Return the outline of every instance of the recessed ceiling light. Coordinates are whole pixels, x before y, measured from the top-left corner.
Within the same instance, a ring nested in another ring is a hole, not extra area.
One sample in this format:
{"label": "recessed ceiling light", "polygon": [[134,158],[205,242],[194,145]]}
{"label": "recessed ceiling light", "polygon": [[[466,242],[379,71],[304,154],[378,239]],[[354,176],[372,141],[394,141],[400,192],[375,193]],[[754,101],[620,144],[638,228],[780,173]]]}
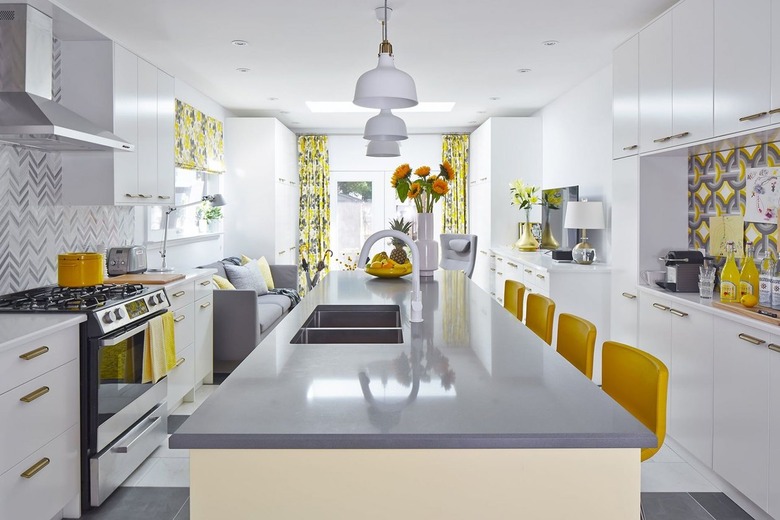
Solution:
{"label": "recessed ceiling light", "polygon": [[522,68],[517,70],[518,73],[528,73],[532,71],[532,69],[528,68]]}
{"label": "recessed ceiling light", "polygon": [[487,112],[484,110],[480,110],[482,111],[477,111],[478,114],[484,114]]}
{"label": "recessed ceiling light", "polygon": [[542,42],[542,45],[547,46],[554,46],[558,44],[560,42],[556,40],[548,40]]}
{"label": "recessed ceiling light", "polygon": [[[339,101],[333,102],[318,102],[306,101],[305,103],[312,113],[376,113],[376,109],[372,108],[367,108],[358,106],[351,102],[343,102]],[[455,102],[420,102],[417,106],[401,109],[395,109],[394,112],[425,112],[429,113],[436,112],[452,112]]]}
{"label": "recessed ceiling light", "polygon": [[283,114],[288,114],[291,112],[284,110],[282,110],[278,113]]}
{"label": "recessed ceiling light", "polygon": [[234,40],[230,42],[232,43],[231,44],[235,46],[240,47],[248,46],[249,44],[247,41],[243,40]]}
{"label": "recessed ceiling light", "polygon": [[500,97],[495,96],[488,98],[492,101],[495,101],[500,100]]}
{"label": "recessed ceiling light", "polygon": [[475,124],[479,121],[473,120],[472,121],[468,121],[469,124]]}
{"label": "recessed ceiling light", "polygon": [[296,125],[300,124],[300,122],[298,121],[293,121],[289,124]]}
{"label": "recessed ceiling light", "polygon": [[280,98],[276,97],[269,97],[268,100],[271,101],[276,101]]}
{"label": "recessed ceiling light", "polygon": [[242,67],[235,69],[240,73],[246,73],[250,72],[251,69],[243,67]]}

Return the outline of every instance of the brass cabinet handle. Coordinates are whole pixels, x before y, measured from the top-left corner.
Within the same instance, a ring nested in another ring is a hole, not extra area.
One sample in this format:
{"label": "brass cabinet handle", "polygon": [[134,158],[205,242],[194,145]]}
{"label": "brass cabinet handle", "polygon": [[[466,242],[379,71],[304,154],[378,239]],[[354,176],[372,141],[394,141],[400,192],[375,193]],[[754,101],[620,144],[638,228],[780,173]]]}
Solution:
{"label": "brass cabinet handle", "polygon": [[286,250],[282,250],[277,253],[280,255],[282,255],[286,253]]}
{"label": "brass cabinet handle", "polygon": [[132,198],[136,198],[136,195],[131,194],[129,193],[125,193],[125,197]]}
{"label": "brass cabinet handle", "polygon": [[178,323],[185,319],[187,317],[184,315],[182,315],[175,318],[174,317],[174,322]]}
{"label": "brass cabinet handle", "polygon": [[672,136],[670,137],[674,138],[681,138],[686,137],[690,135],[690,132],[686,131]]}
{"label": "brass cabinet handle", "polygon": [[503,275],[503,272],[496,271],[498,275]]}
{"label": "brass cabinet handle", "polygon": [[200,308],[206,308],[210,306],[211,306],[211,302],[206,302],[202,304],[201,303]]}
{"label": "brass cabinet handle", "polygon": [[780,353],[780,345],[774,344],[775,343],[770,343],[769,345],[768,343],[768,348],[773,351]]}
{"label": "brass cabinet handle", "polygon": [[776,108],[769,111],[768,114],[773,115],[780,112],[780,108]]}
{"label": "brass cabinet handle", "polygon": [[490,268],[490,271],[495,272],[496,272],[496,269],[494,268]]}
{"label": "brass cabinet handle", "polygon": [[653,303],[652,306],[660,310],[665,311],[669,311],[670,309],[671,308],[658,303]]}
{"label": "brass cabinet handle", "polygon": [[637,296],[623,291],[622,296],[632,300],[637,298]]}
{"label": "brass cabinet handle", "polygon": [[495,254],[491,254],[490,257],[491,258],[496,258],[496,255]]}
{"label": "brass cabinet handle", "polygon": [[673,308],[671,308],[670,311],[670,313],[676,316],[680,317],[684,317],[688,316],[688,313],[683,312]]}
{"label": "brass cabinet handle", "polygon": [[531,274],[532,272],[532,270],[528,269],[524,269],[524,270],[526,273]]}
{"label": "brass cabinet handle", "polygon": [[489,178],[487,177],[483,177],[479,179],[481,181],[485,181]]}
{"label": "brass cabinet handle", "polygon": [[160,199],[169,199],[172,197],[168,196],[158,195],[157,198]]}
{"label": "brass cabinet handle", "polygon": [[511,262],[507,262],[507,266],[508,265],[512,267],[516,268],[519,266],[516,264]]}
{"label": "brass cabinet handle", "polygon": [[211,284],[212,283],[208,280],[207,280],[200,282],[200,285],[205,286],[207,286]]}
{"label": "brass cabinet handle", "polygon": [[151,195],[142,194],[138,194],[138,197],[146,199],[153,198],[153,195],[149,194]]}
{"label": "brass cabinet handle", "polygon": [[746,116],[739,118],[740,123],[741,122],[748,121],[758,119],[764,116],[768,115],[768,112],[760,112],[755,114],[754,114],[747,116]]}
{"label": "brass cabinet handle", "polygon": [[50,459],[45,457],[19,475],[23,478],[29,479],[39,472],[44,468],[50,463]]}
{"label": "brass cabinet handle", "polygon": [[623,150],[626,151],[633,150],[638,148],[638,145],[634,144],[629,146],[623,147]]}
{"label": "brass cabinet handle", "polygon": [[655,143],[662,143],[667,142],[672,139],[673,136],[666,136],[666,137],[655,139],[652,141]]}
{"label": "brass cabinet handle", "polygon": [[294,246],[291,247],[287,249],[291,251],[292,251],[296,249],[296,247]]}
{"label": "brass cabinet handle", "polygon": [[498,296],[497,300],[499,303],[503,303],[503,298],[499,297]]}
{"label": "brass cabinet handle", "polygon": [[472,180],[471,182],[470,180],[470,185],[474,185],[478,182],[476,180]]}
{"label": "brass cabinet handle", "polygon": [[543,279],[541,280],[545,279],[545,276],[540,274],[535,275],[538,277],[536,278]]}
{"label": "brass cabinet handle", "polygon": [[491,292],[490,295],[495,297],[496,295],[496,293],[495,292]]}
{"label": "brass cabinet handle", "polygon": [[497,261],[503,262],[505,260],[502,257],[498,256],[495,257]]}
{"label": "brass cabinet handle", "polygon": [[741,333],[737,336],[741,339],[755,345],[760,345],[766,343],[765,341],[743,333]]}
{"label": "brass cabinet handle", "polygon": [[42,346],[31,351],[19,355],[19,358],[26,360],[31,360],[50,351],[48,346]]}
{"label": "brass cabinet handle", "polygon": [[180,291],[173,294],[174,297],[180,297],[186,294],[186,291]]}
{"label": "brass cabinet handle", "polygon": [[29,403],[46,394],[50,391],[50,387],[44,386],[20,398],[20,401],[27,403]]}
{"label": "brass cabinet handle", "polygon": [[175,367],[181,366],[186,360],[186,358],[182,358],[184,357],[180,358],[176,361]]}
{"label": "brass cabinet handle", "polygon": [[285,179],[280,177],[279,179],[278,177],[278,181],[282,183],[286,182],[285,181]]}
{"label": "brass cabinet handle", "polygon": [[484,250],[480,250],[480,253],[486,255],[487,255],[487,252]]}

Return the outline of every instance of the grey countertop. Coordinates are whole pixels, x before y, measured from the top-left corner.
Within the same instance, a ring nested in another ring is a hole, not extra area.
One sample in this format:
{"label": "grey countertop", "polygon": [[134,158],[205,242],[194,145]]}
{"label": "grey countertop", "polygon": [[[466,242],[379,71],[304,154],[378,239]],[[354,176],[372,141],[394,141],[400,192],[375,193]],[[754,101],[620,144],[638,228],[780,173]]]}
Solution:
{"label": "grey countertop", "polygon": [[81,322],[86,321],[86,315],[80,313],[76,314],[68,313],[10,313],[0,315],[0,352],[14,348],[18,346],[70,327],[78,326]]}
{"label": "grey countertop", "polygon": [[[330,273],[274,330],[170,438],[170,448],[211,449],[252,448],[266,449],[341,448],[633,448],[655,446],[656,437],[460,272],[438,270],[433,281],[422,283],[424,323],[408,323],[411,279],[375,279],[360,271]],[[360,345],[296,345],[289,342],[318,304],[398,304],[402,313],[404,342],[400,344]]]}

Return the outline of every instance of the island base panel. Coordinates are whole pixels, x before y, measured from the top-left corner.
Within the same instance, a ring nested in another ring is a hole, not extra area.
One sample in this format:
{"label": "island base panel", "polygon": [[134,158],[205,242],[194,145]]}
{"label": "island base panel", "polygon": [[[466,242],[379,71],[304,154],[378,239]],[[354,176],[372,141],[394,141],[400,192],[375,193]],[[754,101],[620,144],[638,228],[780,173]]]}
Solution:
{"label": "island base panel", "polygon": [[389,519],[408,518],[495,519],[518,518],[621,520],[640,517],[640,449],[583,449],[339,450],[190,450],[190,515],[193,520],[228,518],[235,520],[264,518],[283,519],[317,518],[328,519]]}

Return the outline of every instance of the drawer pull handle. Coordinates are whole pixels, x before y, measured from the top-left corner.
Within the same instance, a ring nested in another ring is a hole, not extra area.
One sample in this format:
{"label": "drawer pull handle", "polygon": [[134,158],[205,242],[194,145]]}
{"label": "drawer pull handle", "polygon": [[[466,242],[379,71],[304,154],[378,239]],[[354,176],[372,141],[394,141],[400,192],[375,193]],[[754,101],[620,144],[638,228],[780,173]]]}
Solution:
{"label": "drawer pull handle", "polygon": [[485,181],[489,178],[487,177],[483,177],[478,180],[480,181]]}
{"label": "drawer pull handle", "polygon": [[211,306],[211,302],[206,302],[202,304],[201,303],[200,308],[206,308],[210,306]]}
{"label": "drawer pull handle", "polygon": [[495,292],[491,292],[490,295],[495,297],[496,295],[496,293]]}
{"label": "drawer pull handle", "polygon": [[20,401],[27,403],[29,403],[46,394],[50,391],[50,387],[44,386],[20,398]]}
{"label": "drawer pull handle", "polygon": [[146,199],[153,198],[153,195],[142,194],[138,194],[138,197]]}
{"label": "drawer pull handle", "polygon": [[771,343],[768,346],[769,349],[776,352],[780,353],[780,345],[779,345]]}
{"label": "drawer pull handle", "polygon": [[482,254],[487,255],[487,252],[484,250],[483,250],[478,251]]}
{"label": "drawer pull handle", "polygon": [[667,142],[672,139],[672,136],[666,136],[666,137],[655,139],[652,141],[655,143],[662,143]]}
{"label": "drawer pull handle", "polygon": [[285,253],[286,251],[284,250],[282,250],[277,253],[280,255],[286,254]]}
{"label": "drawer pull handle", "polygon": [[495,272],[496,272],[496,269],[494,268],[490,268],[490,271]]}
{"label": "drawer pull handle", "polygon": [[672,136],[672,138],[682,138],[686,137],[690,135],[690,134],[691,133],[686,131]]}
{"label": "drawer pull handle", "polygon": [[48,346],[42,346],[26,353],[20,355],[19,358],[26,360],[31,360],[50,351]]}
{"label": "drawer pull handle", "polygon": [[541,280],[545,279],[545,276],[540,274],[535,275],[538,277],[536,278],[543,279]]}
{"label": "drawer pull handle", "polygon": [[769,111],[768,114],[773,115],[779,113],[780,113],[780,108],[776,108]]}
{"label": "drawer pull handle", "polygon": [[200,285],[205,286],[207,286],[211,284],[212,283],[208,280],[200,282]]}
{"label": "drawer pull handle", "polygon": [[741,333],[737,336],[741,339],[755,345],[760,345],[765,343],[765,341],[743,333]]}
{"label": "drawer pull handle", "polygon": [[633,294],[625,292],[623,292],[622,295],[624,297],[632,300],[637,298],[637,296]]}
{"label": "drawer pull handle", "polygon": [[498,275],[502,276],[503,274],[503,272],[496,271]]}
{"label": "drawer pull handle", "polygon": [[158,195],[158,199],[169,199],[172,197],[168,196]]}
{"label": "drawer pull handle", "polygon": [[186,294],[186,291],[181,291],[174,293],[173,296],[178,298]]}
{"label": "drawer pull handle", "polygon": [[528,269],[524,269],[525,273],[531,274],[532,272],[532,270]]}
{"label": "drawer pull handle", "polygon": [[136,195],[131,194],[129,193],[125,193],[125,197],[132,198],[136,198]]}
{"label": "drawer pull handle", "polygon": [[295,246],[293,246],[288,249],[288,250],[292,251],[295,250]]}
{"label": "drawer pull handle", "polygon": [[516,264],[511,262],[507,262],[507,266],[508,265],[512,267],[516,268],[519,266]]}
{"label": "drawer pull handle", "polygon": [[184,315],[182,315],[175,318],[174,317],[174,322],[178,323],[185,319],[187,317]]}
{"label": "drawer pull handle", "polygon": [[185,363],[186,360],[187,359],[182,357],[177,360],[175,366],[176,367],[180,366]]}
{"label": "drawer pull handle", "polygon": [[676,316],[680,317],[684,317],[688,316],[688,313],[683,312],[673,308],[671,310],[670,308],[670,313]]}
{"label": "drawer pull handle", "polygon": [[768,112],[760,112],[758,113],[746,116],[739,118],[739,121],[742,122],[758,119],[764,116],[768,115]]}
{"label": "drawer pull handle", "polygon": [[25,471],[19,475],[23,478],[29,479],[39,472],[44,468],[50,463],[50,459],[45,457],[37,462],[32,466]]}
{"label": "drawer pull handle", "polygon": [[671,308],[658,303],[653,303],[652,305],[653,307],[663,311],[669,311],[670,309]]}
{"label": "drawer pull handle", "polygon": [[632,145],[624,147],[623,148],[624,151],[634,150],[638,148],[638,145],[634,144],[635,145]]}

